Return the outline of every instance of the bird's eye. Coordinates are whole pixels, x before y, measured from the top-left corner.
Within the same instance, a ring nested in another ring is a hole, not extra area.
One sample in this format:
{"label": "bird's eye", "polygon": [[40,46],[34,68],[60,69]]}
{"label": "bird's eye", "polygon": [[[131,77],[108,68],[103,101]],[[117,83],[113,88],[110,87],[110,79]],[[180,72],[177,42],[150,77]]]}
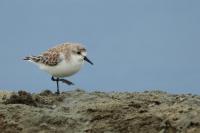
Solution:
{"label": "bird's eye", "polygon": [[76,53],[80,55],[82,53],[79,51]]}

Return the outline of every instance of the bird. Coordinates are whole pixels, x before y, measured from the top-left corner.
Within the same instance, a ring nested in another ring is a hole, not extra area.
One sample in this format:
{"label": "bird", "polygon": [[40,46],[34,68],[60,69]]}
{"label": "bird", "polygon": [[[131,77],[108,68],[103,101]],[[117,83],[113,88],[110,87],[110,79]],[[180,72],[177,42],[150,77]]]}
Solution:
{"label": "bird", "polygon": [[82,67],[85,61],[93,65],[93,62],[88,59],[87,56],[87,51],[85,47],[80,43],[76,43],[67,42],[60,44],[59,44],[36,56],[30,55],[32,56],[26,56],[23,60],[31,62],[35,64],[42,70],[46,72],[51,75],[51,79],[52,81],[56,81],[57,87],[57,94],[60,94],[59,85],[59,81],[60,81],[69,85],[74,85],[74,83],[66,79],[64,79],[64,77],[68,77],[73,75],[79,71]]}

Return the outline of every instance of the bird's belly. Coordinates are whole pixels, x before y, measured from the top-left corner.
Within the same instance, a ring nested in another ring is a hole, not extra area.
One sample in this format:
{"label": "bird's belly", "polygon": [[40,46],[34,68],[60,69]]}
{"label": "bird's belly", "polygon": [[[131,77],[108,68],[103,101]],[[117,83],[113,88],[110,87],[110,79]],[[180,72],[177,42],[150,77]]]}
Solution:
{"label": "bird's belly", "polygon": [[55,77],[67,77],[72,75],[79,71],[82,65],[82,63],[70,63],[72,62],[66,63],[66,61],[63,61],[58,64],[59,65],[53,66],[47,66],[39,67],[42,69],[46,71],[51,75]]}

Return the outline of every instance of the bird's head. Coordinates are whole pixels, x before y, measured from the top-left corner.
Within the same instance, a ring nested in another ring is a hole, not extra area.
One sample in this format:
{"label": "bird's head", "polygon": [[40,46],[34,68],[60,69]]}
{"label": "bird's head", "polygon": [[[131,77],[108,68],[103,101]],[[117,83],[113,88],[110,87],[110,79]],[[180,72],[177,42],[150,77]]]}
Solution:
{"label": "bird's head", "polygon": [[87,52],[86,48],[83,48],[85,47],[79,44],[73,44],[72,46],[71,44],[71,48],[72,56],[75,56],[73,57],[77,58],[81,61],[86,61],[92,65],[93,65],[93,61],[92,63],[87,57]]}

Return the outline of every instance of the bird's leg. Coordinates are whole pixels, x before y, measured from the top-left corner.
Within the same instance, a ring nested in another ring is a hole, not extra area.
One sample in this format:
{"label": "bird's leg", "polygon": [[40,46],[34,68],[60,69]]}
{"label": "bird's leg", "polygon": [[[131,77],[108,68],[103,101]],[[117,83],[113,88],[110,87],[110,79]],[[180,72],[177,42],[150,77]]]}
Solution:
{"label": "bird's leg", "polygon": [[56,81],[56,80],[52,75],[51,79],[52,81]]}
{"label": "bird's leg", "polygon": [[59,79],[59,81],[63,81],[62,82],[67,84],[70,85],[74,85],[74,83],[68,80],[64,79]]}
{"label": "bird's leg", "polygon": [[57,83],[57,94],[60,94],[59,87],[59,79],[58,77],[56,81]]}
{"label": "bird's leg", "polygon": [[70,81],[65,79],[55,78],[52,76],[51,80],[54,81],[56,81],[57,85],[57,92],[55,93],[60,94],[59,87],[59,81],[60,81],[69,85],[74,85],[74,83]]}
{"label": "bird's leg", "polygon": [[56,79],[52,76],[51,80],[54,81],[58,82],[57,83],[57,92],[55,93],[60,94],[59,87],[59,83],[60,79],[58,78]]}

